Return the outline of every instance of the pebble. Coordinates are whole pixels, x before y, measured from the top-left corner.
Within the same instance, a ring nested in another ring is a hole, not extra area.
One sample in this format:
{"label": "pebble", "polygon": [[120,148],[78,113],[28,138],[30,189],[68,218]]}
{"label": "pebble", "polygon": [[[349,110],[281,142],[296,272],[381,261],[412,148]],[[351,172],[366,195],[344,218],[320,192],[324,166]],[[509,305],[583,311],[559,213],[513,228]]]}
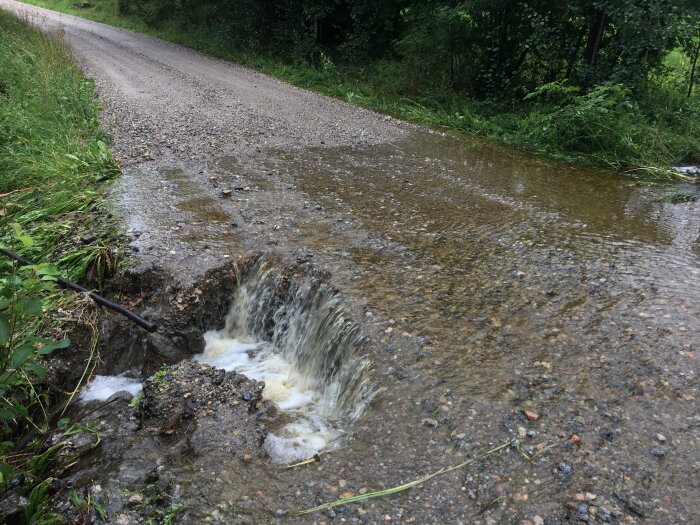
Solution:
{"label": "pebble", "polygon": [[662,443],[666,441],[666,438],[663,434],[659,433],[655,435],[658,441],[662,442]]}
{"label": "pebble", "polygon": [[528,420],[532,421],[536,421],[538,420],[540,416],[535,412],[527,410],[523,410],[523,414],[527,417]]}
{"label": "pebble", "polygon": [[558,465],[558,469],[560,473],[566,477],[568,477],[572,475],[573,471],[572,467],[566,463],[562,462],[561,461]]}
{"label": "pebble", "polygon": [[144,499],[144,495],[138,493],[130,496],[128,500],[128,503],[137,505],[143,503]]}
{"label": "pebble", "polygon": [[429,418],[426,418],[422,419],[422,424],[427,427],[437,428],[438,424],[437,420]]}
{"label": "pebble", "polygon": [[541,516],[537,515],[536,514],[533,518],[533,524],[536,525],[544,525],[544,520]]}

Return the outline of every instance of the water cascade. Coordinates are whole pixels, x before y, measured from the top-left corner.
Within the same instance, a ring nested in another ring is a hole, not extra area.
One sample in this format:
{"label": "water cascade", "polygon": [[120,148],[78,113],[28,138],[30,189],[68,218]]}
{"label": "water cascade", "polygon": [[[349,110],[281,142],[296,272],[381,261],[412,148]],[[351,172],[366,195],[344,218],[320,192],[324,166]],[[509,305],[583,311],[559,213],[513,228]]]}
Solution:
{"label": "water cascade", "polygon": [[306,459],[318,452],[341,442],[346,425],[361,414],[371,397],[372,391],[367,379],[368,361],[362,357],[366,341],[357,324],[347,318],[336,293],[321,275],[310,270],[283,273],[270,262],[260,262],[251,269],[240,272],[237,290],[223,329],[205,333],[206,346],[203,353],[194,357],[197,361],[244,374],[250,378],[265,382],[264,397],[275,403],[284,415],[278,428],[272,428],[264,447],[274,462],[283,463]]}

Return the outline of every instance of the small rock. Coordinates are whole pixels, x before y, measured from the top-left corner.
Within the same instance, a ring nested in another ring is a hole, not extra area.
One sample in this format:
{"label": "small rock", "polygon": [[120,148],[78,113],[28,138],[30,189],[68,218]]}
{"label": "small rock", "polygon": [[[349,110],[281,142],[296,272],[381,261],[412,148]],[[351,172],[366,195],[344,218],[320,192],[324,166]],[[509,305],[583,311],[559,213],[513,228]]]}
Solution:
{"label": "small rock", "polygon": [[527,430],[524,427],[520,426],[519,426],[517,430],[518,431],[518,435],[521,439],[525,438],[527,434]]}
{"label": "small rock", "polygon": [[338,483],[340,488],[344,488],[347,484],[347,481],[342,479],[338,481],[340,482]]}
{"label": "small rock", "polygon": [[588,492],[585,495],[585,496],[588,501],[592,501],[596,499],[598,495]]}
{"label": "small rock", "polygon": [[81,242],[84,244],[89,244],[97,240],[97,236],[92,234],[91,234],[81,237]]}
{"label": "small rock", "polygon": [[569,439],[569,441],[578,445],[579,444],[583,441],[582,440],[580,436],[576,434],[572,434]]}
{"label": "small rock", "polygon": [[517,493],[513,494],[513,501],[518,502],[526,502],[528,499],[528,494],[524,493]]}
{"label": "small rock", "polygon": [[536,421],[538,420],[540,416],[535,412],[527,410],[522,410],[523,414],[527,417],[528,420],[532,421]]}
{"label": "small rock", "polygon": [[135,494],[131,495],[128,500],[129,505],[130,504],[137,505],[143,503],[144,499],[143,495],[139,493]]}
{"label": "small rock", "polygon": [[438,424],[437,420],[429,418],[426,418],[422,419],[422,424],[427,427],[437,428]]}
{"label": "small rock", "polygon": [[117,518],[117,525],[129,525],[131,522],[127,514],[120,514]]}
{"label": "small rock", "polygon": [[668,450],[666,447],[655,447],[650,450],[650,454],[653,456],[658,457],[663,457],[667,454]]}
{"label": "small rock", "polygon": [[544,525],[544,520],[541,516],[537,515],[536,514],[533,518],[533,524],[536,525]]}
{"label": "small rock", "polygon": [[666,441],[666,438],[663,434],[659,433],[655,435],[658,441],[662,442],[662,443]]}
{"label": "small rock", "polygon": [[561,474],[566,477],[568,477],[572,475],[573,471],[572,467],[566,463],[562,462],[558,464],[558,469]]}
{"label": "small rock", "polygon": [[286,509],[281,509],[281,508],[276,510],[276,515],[279,517],[286,516],[284,515],[288,514],[288,510]]}
{"label": "small rock", "polygon": [[230,189],[225,189],[221,191],[222,196],[225,197],[230,197],[232,194],[232,190]]}

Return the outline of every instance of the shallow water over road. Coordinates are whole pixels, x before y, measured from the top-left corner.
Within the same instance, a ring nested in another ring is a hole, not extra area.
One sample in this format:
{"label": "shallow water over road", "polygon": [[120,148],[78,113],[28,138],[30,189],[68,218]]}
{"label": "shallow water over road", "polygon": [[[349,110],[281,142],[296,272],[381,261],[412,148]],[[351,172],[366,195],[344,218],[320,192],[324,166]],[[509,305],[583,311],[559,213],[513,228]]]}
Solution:
{"label": "shallow water over road", "polygon": [[[199,185],[194,196],[187,169],[165,170],[173,199],[188,199],[173,239],[192,252],[215,249],[242,254],[263,250],[328,268],[349,310],[372,341],[365,354],[377,393],[370,408],[349,429],[348,445],[323,456],[321,465],[280,472],[263,465],[243,465],[215,454],[196,459],[201,472],[216,474],[216,485],[183,467],[182,482],[191,494],[205,493],[213,501],[244,501],[245,513],[262,522],[275,518],[275,509],[299,509],[346,494],[405,483],[505,440],[519,438],[528,454],[550,444],[559,444],[531,464],[512,449],[465,473],[451,473],[405,495],[339,510],[345,520],[454,523],[502,523],[544,517],[551,523],[583,519],[605,522],[638,521],[689,523],[696,519],[698,426],[697,338],[700,326],[700,204],[663,202],[666,188],[640,185],[631,177],[545,160],[471,138],[416,131],[405,141],[365,146],[265,147],[258,152],[224,157],[206,165],[207,183]],[[205,221],[216,198],[217,222]],[[236,188],[230,198],[216,195],[226,187]]]}
{"label": "shallow water over road", "polygon": [[[508,502],[494,513],[500,522],[539,515],[567,518],[566,504],[583,491],[600,497],[590,507],[604,516],[635,516],[629,498],[646,503],[646,513],[680,523],[695,515],[698,434],[696,346],[700,325],[700,207],[697,203],[673,204],[662,202],[663,188],[640,186],[630,177],[539,159],[467,138],[416,132],[409,140],[389,145],[268,150],[264,166],[250,159],[235,171],[259,194],[246,201],[245,212],[267,224],[262,230],[252,228],[251,245],[272,238],[276,247],[313,252],[314,263],[326,265],[379,345],[370,356],[381,392],[374,406],[357,424],[352,442],[327,469],[360,464],[344,476],[355,478],[354,486],[388,486],[444,466],[486,444],[519,435],[529,448],[562,440],[566,443],[537,464],[520,464],[517,457],[497,460],[482,478],[436,481],[432,487],[392,503],[376,503],[377,508],[398,510],[419,520],[472,520],[460,496],[484,504],[504,493]],[[329,480],[325,500],[344,491]],[[577,447],[566,441],[573,433],[583,440]],[[524,409],[537,413],[536,422],[523,417]]]}

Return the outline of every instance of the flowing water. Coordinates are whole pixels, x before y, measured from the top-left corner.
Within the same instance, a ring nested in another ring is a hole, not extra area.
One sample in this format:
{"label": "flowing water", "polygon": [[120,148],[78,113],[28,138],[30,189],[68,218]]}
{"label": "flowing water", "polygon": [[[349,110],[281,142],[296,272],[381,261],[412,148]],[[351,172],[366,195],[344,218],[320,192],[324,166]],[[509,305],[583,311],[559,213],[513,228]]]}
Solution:
{"label": "flowing water", "polygon": [[[646,512],[668,513],[671,522],[682,522],[695,514],[698,432],[697,336],[700,329],[700,205],[696,202],[673,204],[662,200],[668,189],[640,184],[631,177],[544,160],[468,138],[419,133],[407,141],[388,145],[266,150],[264,161],[250,160],[234,169],[251,186],[265,189],[240,202],[241,214],[252,222],[246,233],[252,247],[270,243],[291,254],[310,249],[314,264],[328,267],[373,343],[367,354],[372,380],[382,385],[371,407],[348,428],[353,438],[330,455],[324,470],[286,475],[287,489],[269,479],[253,485],[266,494],[285,494],[290,506],[304,506],[317,485],[324,500],[343,492],[340,476],[354,488],[388,486],[453,463],[491,443],[520,436],[531,449],[579,435],[582,447],[558,449],[533,465],[524,466],[511,456],[495,462],[484,475],[434,481],[426,491],[395,502],[378,504],[401,522],[411,517],[421,522],[475,522],[471,494],[481,506],[505,493],[508,501],[499,520],[511,521],[538,514],[563,515],[566,502],[582,491],[600,495],[596,505],[619,516],[630,512],[625,494],[649,503]],[[538,413],[536,422],[523,418],[523,409]],[[697,185],[688,184],[681,190],[698,194]],[[310,338],[313,355],[324,355]],[[275,347],[300,349],[280,341]],[[226,174],[226,158],[219,165]]]}
{"label": "flowing water", "polygon": [[[638,522],[643,514],[653,523],[691,523],[697,520],[700,426],[698,413],[697,340],[700,329],[700,202],[674,204],[663,199],[671,191],[698,193],[697,184],[671,188],[642,184],[632,177],[545,160],[466,137],[416,132],[407,141],[363,146],[275,147],[212,161],[203,177],[216,176],[217,187],[194,186],[184,166],[160,190],[183,214],[172,234],[191,268],[217,251],[227,257],[264,251],[276,254],[239,276],[239,286],[223,330],[207,333],[205,352],[195,358],[266,382],[264,395],[279,408],[264,447],[272,462],[248,463],[215,451],[182,461],[175,476],[186,497],[203,498],[222,509],[232,502],[256,523],[278,520],[276,509],[299,509],[346,494],[393,486],[459,462],[498,443],[518,438],[528,454],[549,444],[559,444],[531,463],[512,449],[463,471],[453,471],[403,495],[347,507],[319,517],[319,523],[335,516],[349,522],[514,523],[540,516],[554,523],[578,520],[580,494],[596,496],[586,504],[587,521]],[[303,459],[323,450],[321,463],[283,471],[277,464]],[[224,200],[217,193],[231,183],[245,187]],[[291,273],[278,261],[305,261]],[[195,506],[198,520],[210,515]],[[211,221],[212,202],[216,202],[216,221]],[[310,268],[328,268],[330,277]]]}
{"label": "flowing water", "polygon": [[233,370],[265,384],[264,397],[284,412],[286,420],[269,434],[264,446],[274,463],[290,463],[307,459],[322,451],[340,443],[344,432],[343,427],[361,414],[372,395],[367,380],[368,362],[360,356],[365,343],[356,323],[347,319],[335,293],[322,278],[305,275],[295,277],[281,274],[274,265],[262,262],[248,275],[239,276],[239,285],[223,330],[205,333],[206,347],[202,354],[195,356],[196,360],[228,371]]}

